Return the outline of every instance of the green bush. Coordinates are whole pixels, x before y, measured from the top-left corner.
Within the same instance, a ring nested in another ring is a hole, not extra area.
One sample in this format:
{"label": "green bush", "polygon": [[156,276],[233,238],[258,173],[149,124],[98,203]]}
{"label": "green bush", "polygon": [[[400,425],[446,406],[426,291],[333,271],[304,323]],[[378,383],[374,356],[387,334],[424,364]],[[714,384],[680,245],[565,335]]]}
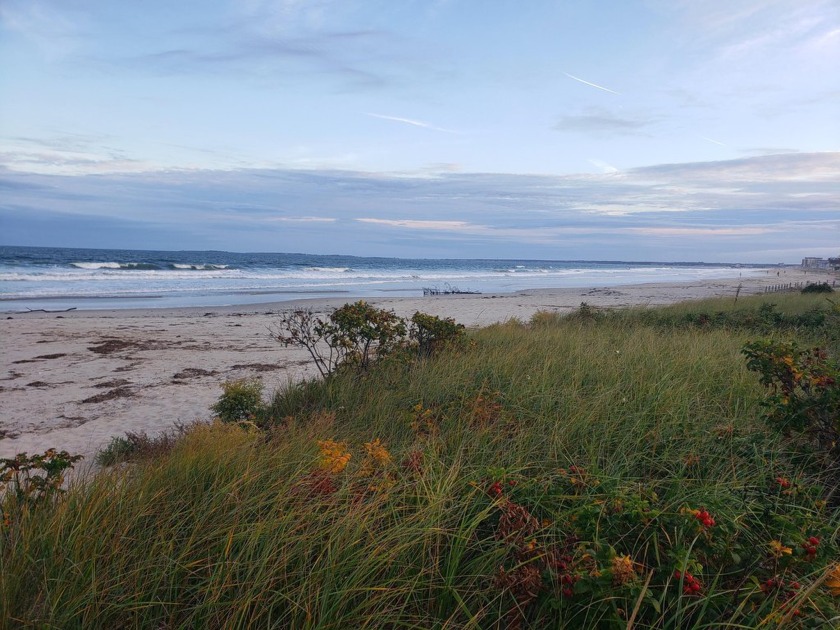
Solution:
{"label": "green bush", "polygon": [[[82,459],[82,455],[74,455],[51,448],[43,453],[30,456],[25,452],[17,454],[14,458],[0,459],[0,550],[7,540],[8,528],[21,520],[26,514],[43,506],[50,508],[66,492],[63,487],[66,472],[72,469],[75,463]],[[4,626],[2,614],[0,616],[0,626]]]}
{"label": "green bush", "polygon": [[831,293],[834,291],[827,281],[820,283],[815,283],[806,285],[800,292],[804,294],[819,293]]}
{"label": "green bush", "polygon": [[375,358],[385,356],[406,345],[407,337],[416,343],[420,356],[429,356],[442,347],[462,343],[465,338],[465,327],[451,318],[442,318],[417,312],[408,323],[392,311],[376,308],[363,301],[339,307],[324,320],[308,310],[298,310],[282,315],[278,328],[272,331],[274,337],[281,343],[306,348],[322,376],[326,377],[334,373],[342,366],[353,366],[363,371],[367,370]]}
{"label": "green bush", "polygon": [[210,409],[224,422],[234,423],[255,418],[263,409],[262,393],[264,385],[257,379],[242,379],[222,383],[223,394]]}
{"label": "green bush", "polygon": [[746,344],[742,352],[746,356],[748,369],[759,373],[761,382],[771,392],[764,404],[768,411],[767,419],[785,432],[797,431],[806,434],[824,451],[840,456],[840,365],[829,357],[825,350],[818,348],[800,350],[794,342],[778,342],[763,340]]}
{"label": "green bush", "polygon": [[416,312],[411,319],[410,337],[417,343],[418,353],[422,356],[430,356],[443,347],[462,345],[465,340],[465,327],[451,318],[442,318],[424,313]]}

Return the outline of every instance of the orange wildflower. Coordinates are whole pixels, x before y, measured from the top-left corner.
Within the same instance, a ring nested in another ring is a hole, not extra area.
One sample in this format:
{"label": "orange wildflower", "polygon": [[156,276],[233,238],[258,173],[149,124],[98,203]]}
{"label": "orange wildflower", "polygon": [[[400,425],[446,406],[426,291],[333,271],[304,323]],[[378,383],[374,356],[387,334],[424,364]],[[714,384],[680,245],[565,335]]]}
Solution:
{"label": "orange wildflower", "polygon": [[337,474],[341,472],[345,469],[351,458],[351,454],[347,450],[346,442],[336,442],[332,440],[324,440],[317,443],[321,452],[320,464],[320,468],[330,473]]}
{"label": "orange wildflower", "polygon": [[824,583],[833,597],[840,597],[840,564],[836,564],[828,576]]}
{"label": "orange wildflower", "polygon": [[622,555],[614,557],[611,561],[611,569],[614,584],[619,585],[625,584],[634,578],[636,574],[635,564],[629,555]]}
{"label": "orange wildflower", "polygon": [[372,459],[375,463],[381,467],[383,467],[391,463],[392,458],[388,451],[381,443],[378,437],[374,441],[364,444],[364,446],[367,456]]}
{"label": "orange wildflower", "polygon": [[781,558],[784,555],[792,555],[792,548],[783,545],[780,541],[776,540],[772,540],[768,545],[772,556],[777,559]]}

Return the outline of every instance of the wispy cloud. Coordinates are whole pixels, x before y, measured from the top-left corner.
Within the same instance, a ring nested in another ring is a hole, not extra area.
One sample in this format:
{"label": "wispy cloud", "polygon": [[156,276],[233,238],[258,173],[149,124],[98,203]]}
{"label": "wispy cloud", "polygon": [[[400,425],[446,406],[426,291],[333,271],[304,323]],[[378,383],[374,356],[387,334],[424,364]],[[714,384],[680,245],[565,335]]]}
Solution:
{"label": "wispy cloud", "polygon": [[372,113],[367,112],[366,115],[374,118],[407,124],[408,125],[435,131],[456,134],[460,132],[439,127],[427,122],[419,120],[387,115]]}
{"label": "wispy cloud", "polygon": [[363,223],[382,225],[417,230],[442,230],[446,231],[461,230],[470,230],[484,227],[473,225],[464,221],[438,220],[428,220],[406,219],[400,220],[372,218],[357,218],[356,221]]}
{"label": "wispy cloud", "polygon": [[620,93],[611,89],[585,80],[576,76],[564,72],[563,74],[567,77],[578,82],[606,92],[611,93],[616,95],[620,95]]}
{"label": "wispy cloud", "polygon": [[338,219],[331,217],[303,216],[297,217],[272,217],[265,219],[268,221],[294,223],[334,223]]}
{"label": "wispy cloud", "polygon": [[741,226],[739,227],[653,227],[623,228],[626,232],[643,235],[662,237],[686,237],[690,236],[697,237],[740,236],[756,236],[780,231],[778,228],[774,228],[755,226]]}
{"label": "wispy cloud", "polygon": [[599,108],[590,108],[581,114],[565,115],[560,118],[553,128],[560,131],[590,132],[620,134],[638,134],[644,128],[656,123],[658,119],[650,117],[631,117],[615,114],[607,110]]}

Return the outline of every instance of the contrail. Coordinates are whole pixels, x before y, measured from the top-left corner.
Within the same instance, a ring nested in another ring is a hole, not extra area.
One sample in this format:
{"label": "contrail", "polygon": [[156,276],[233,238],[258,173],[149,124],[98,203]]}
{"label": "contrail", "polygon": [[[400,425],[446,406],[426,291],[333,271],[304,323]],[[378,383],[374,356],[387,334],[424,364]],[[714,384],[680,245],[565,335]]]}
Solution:
{"label": "contrail", "polygon": [[376,118],[398,122],[422,128],[449,133],[458,133],[458,132],[438,127],[426,122],[400,117],[391,116],[372,113],[366,113],[366,115]]}
{"label": "contrail", "polygon": [[569,78],[584,84],[616,95],[621,95],[620,93],[610,89],[585,80],[565,72],[563,74]]}
{"label": "contrail", "polygon": [[725,143],[718,141],[708,137],[703,136],[699,136],[703,139],[709,142],[722,146],[727,146]]}

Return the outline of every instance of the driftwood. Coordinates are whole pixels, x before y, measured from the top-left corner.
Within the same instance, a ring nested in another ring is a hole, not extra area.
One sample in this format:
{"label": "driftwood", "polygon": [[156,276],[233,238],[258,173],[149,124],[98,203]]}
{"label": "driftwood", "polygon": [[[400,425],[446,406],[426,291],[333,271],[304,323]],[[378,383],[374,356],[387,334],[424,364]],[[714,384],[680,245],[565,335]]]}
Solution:
{"label": "driftwood", "polygon": [[461,290],[447,283],[443,289],[436,287],[423,287],[423,296],[436,295],[472,294],[480,294],[480,291],[466,290]]}

